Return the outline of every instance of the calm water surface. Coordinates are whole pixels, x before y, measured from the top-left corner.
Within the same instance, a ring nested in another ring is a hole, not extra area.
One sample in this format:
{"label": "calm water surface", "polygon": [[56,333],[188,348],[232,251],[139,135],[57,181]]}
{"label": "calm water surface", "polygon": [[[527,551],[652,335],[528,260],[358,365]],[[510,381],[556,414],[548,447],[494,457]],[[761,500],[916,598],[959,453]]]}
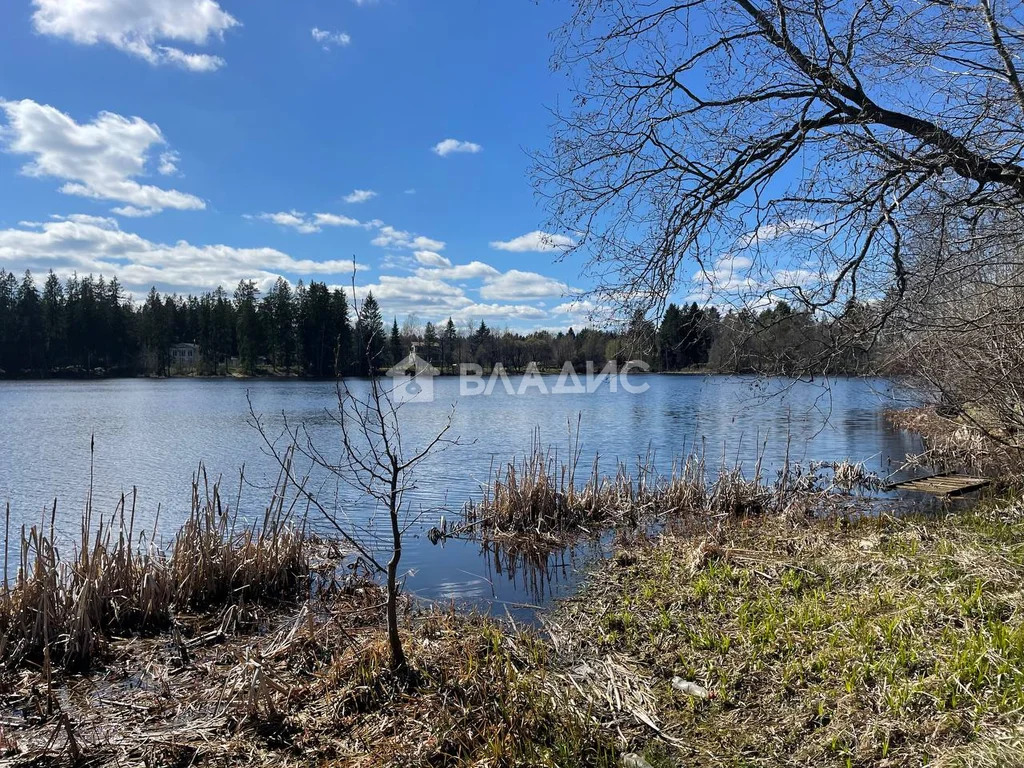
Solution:
{"label": "calm water surface", "polygon": [[[491,396],[459,397],[458,381],[447,377],[434,381],[435,402],[408,404],[401,411],[403,439],[410,449],[428,439],[443,423],[453,402],[456,406],[452,434],[464,442],[430,458],[419,470],[409,503],[415,522],[403,561],[408,589],[424,597],[499,606],[534,603],[570,589],[581,562],[594,552],[559,554],[541,569],[524,572],[469,541],[432,546],[424,534],[443,513],[451,520],[467,500],[477,498],[493,467],[529,450],[537,427],[543,444],[568,454],[568,427],[580,420],[585,468],[597,454],[604,471],[612,472],[617,461],[634,463],[651,449],[665,472],[674,458],[702,444],[711,460],[738,461],[749,469],[763,446],[769,470],[782,464],[787,452],[794,461],[851,459],[864,462],[885,477],[917,446],[913,438],[888,427],[882,415],[885,408],[902,404],[896,391],[883,380],[841,379],[822,384],[736,377],[652,375],[631,380],[650,385],[642,395],[607,389],[588,395],[506,394],[500,384]],[[292,424],[305,423],[322,451],[336,454],[339,441],[325,410],[337,405],[332,382],[201,380],[0,382],[0,503],[11,502],[12,529],[35,522],[58,500],[57,528],[71,535],[77,530],[89,482],[91,436],[95,436],[94,508],[111,512],[120,494],[138,488],[137,520],[151,527],[160,508],[159,529],[170,537],[188,512],[191,478],[202,460],[211,474],[224,476],[225,496],[234,501],[243,464],[242,512],[257,515],[276,476],[276,465],[250,421],[247,394],[273,431],[285,413]],[[322,493],[373,534],[383,522],[378,511],[347,488],[327,482]],[[549,390],[557,378],[546,379]]]}

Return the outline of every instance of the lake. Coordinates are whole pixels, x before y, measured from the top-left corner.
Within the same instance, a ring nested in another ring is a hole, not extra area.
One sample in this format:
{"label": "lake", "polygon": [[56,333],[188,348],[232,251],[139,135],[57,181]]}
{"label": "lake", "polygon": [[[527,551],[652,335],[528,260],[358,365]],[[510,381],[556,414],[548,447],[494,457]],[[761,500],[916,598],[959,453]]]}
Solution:
{"label": "lake", "polygon": [[[409,500],[411,514],[421,516],[412,527],[402,563],[409,590],[425,598],[515,607],[559,595],[571,588],[581,563],[594,555],[592,547],[560,554],[533,570],[510,569],[501,556],[482,552],[477,543],[454,541],[434,547],[424,535],[443,513],[451,521],[467,500],[480,498],[480,489],[496,466],[528,451],[538,428],[542,444],[568,455],[570,425],[580,424],[585,476],[596,453],[604,470],[613,473],[617,460],[633,464],[650,450],[664,472],[678,456],[703,445],[710,464],[739,462],[749,470],[763,447],[768,471],[780,466],[788,453],[791,461],[852,459],[886,476],[918,445],[913,437],[888,427],[882,411],[905,404],[890,383],[877,379],[840,379],[811,383],[741,377],[652,375],[630,377],[647,391],[635,394],[606,386],[591,394],[550,394],[558,377],[544,377],[548,394],[533,386],[522,394],[509,394],[499,382],[490,395],[460,396],[458,379],[445,377],[433,381],[434,402],[408,403],[401,410],[403,441],[410,450],[433,435],[456,404],[451,434],[463,442],[431,457],[421,468]],[[326,412],[337,404],[333,382],[288,380],[128,379],[88,381],[0,381],[0,503],[10,501],[12,530],[38,522],[58,499],[57,529],[75,536],[90,482],[90,440],[95,437],[94,510],[110,513],[121,493],[138,488],[137,521],[151,527],[160,507],[159,528],[165,537],[172,535],[189,511],[191,477],[202,460],[211,476],[223,475],[224,497],[234,503],[243,464],[242,511],[254,516],[269,497],[277,466],[251,422],[247,395],[272,432],[280,429],[282,414],[293,424],[304,424],[324,452],[337,454],[340,440]],[[340,504],[353,521],[372,530],[382,522],[380,512],[346,486],[327,484],[323,496]],[[513,389],[522,380],[511,376]]]}

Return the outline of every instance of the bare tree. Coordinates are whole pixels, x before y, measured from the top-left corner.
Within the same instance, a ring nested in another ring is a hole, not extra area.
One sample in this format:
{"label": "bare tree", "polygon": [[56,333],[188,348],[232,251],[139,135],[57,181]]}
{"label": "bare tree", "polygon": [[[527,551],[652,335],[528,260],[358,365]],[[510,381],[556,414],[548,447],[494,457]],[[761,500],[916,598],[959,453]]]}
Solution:
{"label": "bare tree", "polygon": [[923,217],[921,230],[909,241],[908,262],[914,266],[902,300],[881,302],[891,306],[890,328],[886,332],[891,371],[911,374],[922,386],[922,394],[952,414],[967,422],[1001,446],[997,449],[1004,470],[1024,465],[1024,327],[1024,249],[1020,241],[1020,230],[991,215],[967,228],[962,222]]}
{"label": "bare tree", "polygon": [[[305,424],[292,425],[285,414],[281,432],[273,436],[249,399],[250,417],[263,438],[268,451],[307,500],[373,570],[385,577],[387,599],[385,607],[392,671],[403,676],[409,670],[398,625],[399,576],[404,534],[427,510],[413,515],[406,503],[406,494],[415,489],[415,469],[433,452],[458,444],[458,438],[449,437],[454,411],[454,405],[436,433],[412,450],[407,449],[400,426],[400,410],[407,402],[378,375],[371,360],[371,374],[360,392],[356,383],[340,379],[336,387],[337,409],[325,411],[340,435],[340,457],[333,458]],[[330,502],[321,497],[310,477],[316,471],[323,472],[379,504],[387,513],[386,560],[380,553],[380,543],[372,531]],[[306,459],[302,472],[296,468],[295,456]],[[372,338],[366,349],[374,349]]]}
{"label": "bare tree", "polygon": [[[907,245],[922,215],[949,220],[972,246],[994,216],[1020,234],[1024,207],[1024,90],[1018,68],[1024,48],[1021,4],[996,0],[896,2],[878,0],[575,0],[573,16],[559,33],[554,65],[575,77],[572,106],[560,112],[551,150],[538,158],[537,182],[550,201],[553,225],[578,234],[577,252],[585,254],[601,298],[617,303],[660,304],[668,294],[695,278],[694,292],[746,304],[782,295],[812,310],[841,311],[851,297],[902,299],[921,264],[908,260]],[[879,327],[889,315],[877,314]]]}

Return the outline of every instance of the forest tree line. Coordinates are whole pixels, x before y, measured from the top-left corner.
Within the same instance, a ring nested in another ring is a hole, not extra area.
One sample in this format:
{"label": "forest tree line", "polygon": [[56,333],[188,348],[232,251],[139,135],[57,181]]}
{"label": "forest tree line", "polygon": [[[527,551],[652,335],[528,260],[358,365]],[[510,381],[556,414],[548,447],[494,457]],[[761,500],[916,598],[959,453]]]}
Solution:
{"label": "forest tree line", "polygon": [[542,369],[559,369],[568,361],[582,371],[588,361],[601,368],[610,361],[645,360],[654,370],[673,371],[700,369],[732,373],[806,374],[826,369],[834,373],[868,373],[873,363],[866,350],[835,341],[854,316],[868,312],[867,305],[850,306],[840,319],[819,318],[781,302],[758,313],[748,310],[724,313],[694,304],[669,305],[657,323],[639,312],[619,331],[591,328],[524,333],[493,328],[484,323],[428,322],[421,326],[414,317],[387,323],[375,298],[368,293],[356,311],[343,291],[319,282],[291,284],[281,278],[263,295],[253,281],[241,281],[232,294],[221,288],[199,295],[160,294],[154,287],[143,301],[135,302],[116,278],[74,276],[63,281],[50,272],[40,288],[27,270],[21,278],[0,269],[0,375],[10,377],[97,375],[168,375],[185,371],[174,370],[170,350],[177,343],[196,343],[198,356],[190,371],[200,375],[238,374],[271,374],[319,377],[368,374],[371,367],[382,371],[406,357],[415,342],[418,354],[446,373],[456,371],[460,363],[476,363],[488,370],[499,362],[509,371],[523,371],[532,361]]}

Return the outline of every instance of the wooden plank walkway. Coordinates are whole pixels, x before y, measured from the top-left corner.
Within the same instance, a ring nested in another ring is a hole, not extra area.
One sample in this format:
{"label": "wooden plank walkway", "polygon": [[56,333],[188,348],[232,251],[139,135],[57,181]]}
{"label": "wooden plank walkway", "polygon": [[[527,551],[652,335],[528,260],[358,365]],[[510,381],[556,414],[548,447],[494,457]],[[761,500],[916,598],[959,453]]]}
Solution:
{"label": "wooden plank walkway", "polygon": [[888,490],[899,490],[926,493],[947,497],[955,497],[979,490],[989,485],[992,481],[991,479],[950,473],[937,474],[905,481],[888,486]]}

